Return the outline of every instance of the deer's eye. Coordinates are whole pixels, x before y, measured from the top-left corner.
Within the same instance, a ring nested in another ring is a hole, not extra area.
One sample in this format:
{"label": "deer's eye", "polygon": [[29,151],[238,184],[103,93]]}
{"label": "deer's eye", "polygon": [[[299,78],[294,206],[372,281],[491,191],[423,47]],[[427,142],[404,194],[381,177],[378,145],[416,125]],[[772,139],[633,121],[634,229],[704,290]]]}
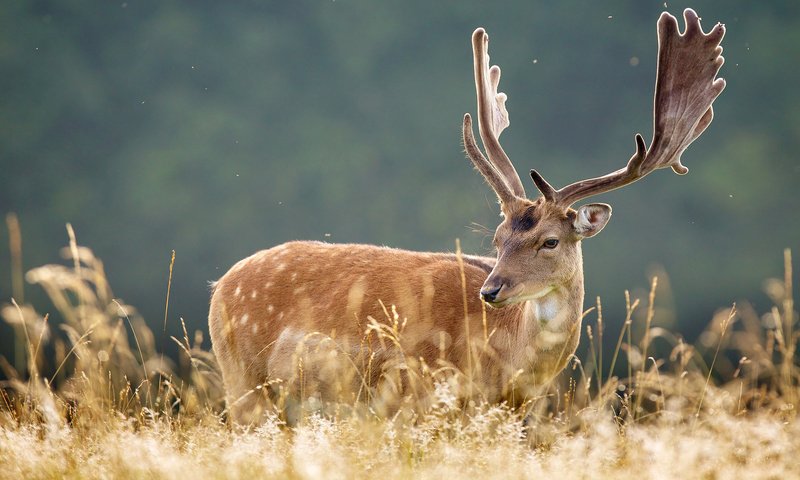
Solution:
{"label": "deer's eye", "polygon": [[548,249],[552,249],[556,247],[557,246],[559,242],[557,239],[551,238],[552,239],[548,239],[543,243],[543,247]]}

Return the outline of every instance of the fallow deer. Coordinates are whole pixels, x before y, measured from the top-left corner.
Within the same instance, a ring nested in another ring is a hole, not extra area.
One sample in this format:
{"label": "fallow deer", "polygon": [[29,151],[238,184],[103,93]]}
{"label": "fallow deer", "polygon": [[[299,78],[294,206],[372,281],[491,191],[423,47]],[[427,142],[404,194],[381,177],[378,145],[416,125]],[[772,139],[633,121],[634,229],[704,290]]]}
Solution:
{"label": "fallow deer", "polygon": [[[680,162],[681,153],[711,124],[713,102],[726,85],[716,76],[723,63],[721,42],[726,28],[719,23],[706,35],[694,10],[684,11],[686,29],[681,34],[676,18],[664,11],[657,22],[658,58],[654,102],[654,132],[649,148],[640,134],[635,135],[636,150],[625,167],[603,176],[580,181],[556,190],[534,169],[529,173],[542,196],[528,200],[519,176],[499,142],[499,136],[509,124],[505,94],[499,93],[500,67],[489,65],[487,33],[480,27],[472,35],[479,132],[487,156],[476,145],[469,113],[463,118],[463,142],[469,158],[497,195],[503,219],[494,234],[495,258],[445,253],[422,253],[369,245],[294,241],[259,252],[235,264],[214,286],[210,307],[209,324],[213,347],[223,374],[227,401],[234,421],[247,421],[263,408],[268,385],[299,389],[313,384],[305,394],[327,396],[339,373],[332,365],[343,358],[360,373],[356,383],[372,386],[386,366],[399,356],[426,366],[448,365],[470,374],[467,380],[481,382],[485,400],[506,399],[512,384],[542,384],[561,371],[578,346],[584,298],[581,240],[598,234],[610,219],[611,207],[599,202],[571,208],[577,201],[630,184],[655,170],[668,167],[681,176],[689,171]],[[313,359],[300,353],[325,344],[330,348]],[[379,335],[382,328],[389,332],[388,339]]]}

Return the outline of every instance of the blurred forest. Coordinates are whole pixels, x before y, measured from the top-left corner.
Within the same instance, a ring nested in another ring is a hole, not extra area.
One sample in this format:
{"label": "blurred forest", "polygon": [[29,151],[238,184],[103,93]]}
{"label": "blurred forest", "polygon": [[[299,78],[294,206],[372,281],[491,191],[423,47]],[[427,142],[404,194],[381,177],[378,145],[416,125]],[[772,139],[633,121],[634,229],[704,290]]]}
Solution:
{"label": "blurred forest", "polygon": [[[171,250],[176,252],[167,330],[177,333],[181,316],[192,329],[207,329],[208,285],[241,257],[291,239],[370,243],[420,250],[453,250],[459,237],[466,252],[488,254],[490,234],[499,220],[494,196],[463,154],[459,131],[463,113],[476,111],[469,34],[480,25],[490,33],[492,62],[500,65],[512,123],[502,140],[530,192],[536,192],[524,172],[535,167],[556,186],[618,169],[631,157],[636,131],[650,138],[656,51],[656,19],[665,8],[677,17],[688,5],[698,11],[708,31],[717,20],[727,24],[723,70],[728,86],[715,104],[714,124],[682,156],[690,174],[681,178],[665,169],[632,186],[596,198],[614,205],[614,218],[600,236],[584,242],[587,307],[602,295],[605,317],[615,332],[624,316],[623,290],[646,290],[651,273],[659,273],[660,322],[692,338],[717,310],[745,297],[768,308],[762,289],[765,278],[782,275],[784,247],[800,255],[800,89],[800,3],[794,1],[696,0],[692,3],[659,1],[459,2],[273,1],[164,1],[8,0],[0,11],[0,214],[17,213],[22,228],[24,269],[59,261],[59,249],[67,244],[66,222],[73,224],[79,241],[103,259],[115,294],[139,308],[154,330],[161,330]],[[6,224],[0,226],[0,304],[12,298]],[[41,312],[54,311],[38,287],[26,286],[25,295]],[[11,358],[11,327],[0,325],[0,354]]]}

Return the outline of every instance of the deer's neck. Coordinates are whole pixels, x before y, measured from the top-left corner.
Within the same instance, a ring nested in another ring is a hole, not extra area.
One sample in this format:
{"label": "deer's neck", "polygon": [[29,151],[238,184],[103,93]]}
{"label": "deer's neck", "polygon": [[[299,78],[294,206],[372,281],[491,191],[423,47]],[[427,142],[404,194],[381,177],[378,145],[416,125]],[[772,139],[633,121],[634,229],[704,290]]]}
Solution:
{"label": "deer's neck", "polygon": [[524,342],[529,346],[526,350],[532,353],[523,358],[516,359],[522,361],[518,367],[526,369],[539,380],[550,378],[563,368],[577,347],[580,334],[584,293],[582,266],[579,265],[574,276],[558,285],[550,292],[539,298],[528,300],[524,305],[521,312],[522,318],[520,324],[525,331]]}
{"label": "deer's neck", "polygon": [[542,329],[556,331],[571,327],[575,321],[579,321],[581,316],[584,296],[584,285],[582,267],[582,263],[579,263],[572,277],[553,286],[551,290],[542,296],[526,301],[522,313],[524,322],[539,325]]}
{"label": "deer's neck", "polygon": [[533,330],[561,331],[572,328],[580,319],[584,294],[582,278],[578,281],[574,281],[556,287],[548,293],[540,298],[528,300],[523,310],[524,322],[539,326]]}

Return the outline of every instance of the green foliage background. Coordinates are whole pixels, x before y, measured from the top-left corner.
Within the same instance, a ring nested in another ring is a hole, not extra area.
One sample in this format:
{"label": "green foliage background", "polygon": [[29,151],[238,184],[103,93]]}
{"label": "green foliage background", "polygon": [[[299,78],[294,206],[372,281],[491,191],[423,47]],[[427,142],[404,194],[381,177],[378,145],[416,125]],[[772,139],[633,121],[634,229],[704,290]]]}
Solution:
{"label": "green foliage background", "polygon": [[[177,250],[170,314],[170,331],[177,330],[179,315],[192,328],[205,328],[208,283],[249,253],[292,239],[376,243],[412,249],[452,250],[457,236],[468,253],[488,253],[489,235],[473,229],[472,222],[492,230],[498,221],[494,196],[463,155],[459,137],[462,114],[475,109],[469,36],[476,26],[485,26],[491,36],[492,61],[501,65],[512,123],[502,141],[520,173],[536,166],[555,186],[620,168],[634,150],[633,135],[640,130],[649,139],[656,52],[655,22],[665,5],[662,1],[459,2],[273,1],[6,1],[0,9],[0,213],[17,212],[22,225],[25,268],[56,261],[58,249],[66,243],[65,222],[72,222],[80,241],[103,258],[116,293],[140,308],[153,326],[161,322],[170,251]],[[691,173],[683,178],[663,170],[630,187],[596,198],[614,205],[614,218],[602,235],[584,243],[588,306],[601,294],[609,322],[621,320],[623,290],[645,288],[652,265],[661,265],[671,280],[671,293],[661,286],[661,301],[672,305],[678,322],[676,329],[690,336],[706,323],[715,309],[743,297],[760,302],[762,279],[781,274],[783,247],[800,247],[800,162],[800,4],[794,1],[698,1],[666,4],[675,16],[690,5],[705,19],[706,30],[719,20],[727,25],[723,71],[729,86],[715,104],[716,121],[683,157]],[[10,299],[9,256],[0,254],[0,302]],[[0,354],[9,351],[11,329],[1,326]],[[8,231],[2,228],[0,243],[6,251]]]}

